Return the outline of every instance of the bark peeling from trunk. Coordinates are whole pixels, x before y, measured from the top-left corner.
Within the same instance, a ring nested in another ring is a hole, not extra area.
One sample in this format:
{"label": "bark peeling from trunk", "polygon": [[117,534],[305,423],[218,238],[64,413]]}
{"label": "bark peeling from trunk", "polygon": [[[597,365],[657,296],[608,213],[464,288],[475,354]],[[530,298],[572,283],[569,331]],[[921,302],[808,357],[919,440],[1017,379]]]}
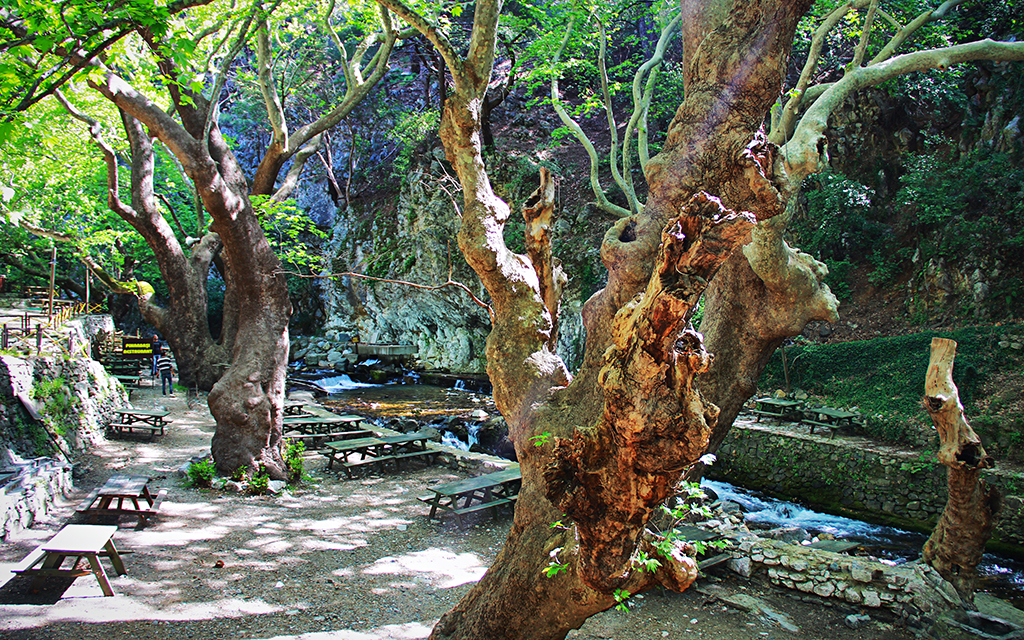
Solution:
{"label": "bark peeling from trunk", "polygon": [[[646,290],[616,314],[613,345],[608,349],[598,378],[605,395],[604,415],[595,429],[577,429],[572,439],[559,440],[554,450],[554,459],[545,470],[547,497],[575,522],[580,541],[581,577],[593,588],[606,591],[618,588],[628,575],[631,558],[644,527],[652,512],[670,495],[683,470],[701,456],[719,410],[705,403],[693,386],[694,377],[707,370],[711,359],[698,335],[687,327],[687,318],[709,280],[734,247],[745,240],[754,222],[751,216],[725,210],[718,200],[702,193],[694,196],[681,215],[670,222],[663,231],[660,258]],[[621,487],[624,479],[630,482],[626,491]]]}

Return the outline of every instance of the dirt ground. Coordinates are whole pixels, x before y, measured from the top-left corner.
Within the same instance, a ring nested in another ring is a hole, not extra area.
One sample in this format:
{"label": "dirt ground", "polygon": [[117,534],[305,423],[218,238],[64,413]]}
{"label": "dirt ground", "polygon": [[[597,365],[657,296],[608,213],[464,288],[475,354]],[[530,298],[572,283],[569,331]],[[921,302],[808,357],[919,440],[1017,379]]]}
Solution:
{"label": "dirt ground", "polygon": [[[152,441],[108,440],[77,462],[76,493],[37,523],[0,547],[0,638],[13,640],[78,639],[236,638],[326,640],[414,639],[427,637],[435,621],[456,602],[486,570],[507,534],[511,515],[502,513],[462,530],[449,523],[427,522],[427,506],[417,500],[429,485],[460,479],[458,471],[437,467],[345,480],[323,470],[323,458],[311,452],[306,463],[314,480],[276,497],[187,489],[175,471],[192,456],[207,454],[214,424],[204,404],[189,410],[183,396],[165,397],[148,389],[132,393],[137,408],[167,407],[173,422],[167,434]],[[652,592],[635,596],[629,612],[609,611],[593,617],[569,638],[635,640],[661,638],[847,640],[880,640],[912,636],[872,610],[870,623],[853,630],[843,623],[857,608],[802,601],[759,581],[740,578],[720,568],[684,593]],[[125,554],[126,576],[111,576],[115,597],[104,597],[92,575],[59,584],[54,580],[34,594],[29,579],[9,573],[11,567],[66,523],[77,521],[74,505],[114,472],[151,475],[151,487],[169,490],[159,516],[140,529],[133,518],[122,518],[114,541]]]}

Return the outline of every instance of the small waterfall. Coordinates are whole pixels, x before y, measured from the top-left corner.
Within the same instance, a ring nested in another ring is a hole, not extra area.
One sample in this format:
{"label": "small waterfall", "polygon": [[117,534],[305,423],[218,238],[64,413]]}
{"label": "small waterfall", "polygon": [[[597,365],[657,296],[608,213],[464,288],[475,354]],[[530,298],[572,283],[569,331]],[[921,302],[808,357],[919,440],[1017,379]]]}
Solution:
{"label": "small waterfall", "polygon": [[452,447],[465,451],[469,451],[470,444],[461,441],[456,435],[449,431],[443,431],[442,436],[441,445]]}
{"label": "small waterfall", "polygon": [[460,449],[464,451],[469,451],[472,446],[478,443],[478,434],[482,425],[476,424],[469,424],[467,427],[467,442],[463,442],[453,433],[449,431],[443,431],[441,444]]}
{"label": "small waterfall", "polygon": [[313,381],[319,386],[329,393],[338,393],[344,391],[359,388],[382,386],[368,383],[362,383],[354,381],[347,375],[343,375],[328,377]]}
{"label": "small waterfall", "polygon": [[455,390],[467,391],[466,390],[465,380],[458,379],[452,388]]}

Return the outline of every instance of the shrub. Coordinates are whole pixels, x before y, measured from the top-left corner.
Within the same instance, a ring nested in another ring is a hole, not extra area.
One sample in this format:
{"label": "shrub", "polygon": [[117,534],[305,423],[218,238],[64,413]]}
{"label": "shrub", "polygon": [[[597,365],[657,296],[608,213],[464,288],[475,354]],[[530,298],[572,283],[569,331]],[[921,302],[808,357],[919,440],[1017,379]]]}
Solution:
{"label": "shrub", "polygon": [[263,495],[267,493],[270,479],[265,469],[261,469],[259,473],[253,476],[250,480],[248,485],[248,489],[250,493],[258,495]]}
{"label": "shrub", "polygon": [[289,481],[293,483],[299,482],[305,478],[304,469],[304,460],[303,455],[305,451],[305,444],[301,441],[295,441],[287,445],[285,457],[285,461],[289,471]]}
{"label": "shrub", "polygon": [[216,474],[215,466],[213,460],[209,458],[205,458],[189,465],[187,473],[187,485],[191,487],[202,488],[208,488],[212,486],[212,481]]}

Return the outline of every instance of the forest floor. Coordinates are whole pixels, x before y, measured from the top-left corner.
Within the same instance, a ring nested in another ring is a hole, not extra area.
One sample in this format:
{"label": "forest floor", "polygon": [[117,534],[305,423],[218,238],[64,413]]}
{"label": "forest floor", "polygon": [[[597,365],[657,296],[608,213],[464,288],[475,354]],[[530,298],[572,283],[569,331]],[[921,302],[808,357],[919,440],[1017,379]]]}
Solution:
{"label": "forest floor", "polygon": [[[437,467],[345,480],[323,470],[323,461],[311,453],[306,464],[314,479],[282,495],[257,496],[187,488],[175,471],[192,457],[208,454],[214,424],[204,404],[190,410],[182,393],[170,398],[146,388],[133,393],[133,403],[139,408],[167,407],[173,422],[166,435],[153,441],[105,440],[76,463],[76,495],[0,547],[0,582],[11,576],[7,570],[75,517],[74,506],[93,488],[117,472],[152,476],[152,486],[169,490],[160,515],[141,529],[125,517],[114,539],[119,548],[133,552],[123,557],[128,575],[110,578],[116,595],[105,599],[91,575],[58,585],[54,579],[33,595],[28,579],[19,575],[0,586],[0,638],[13,640],[219,638],[372,640],[390,638],[426,638],[437,619],[460,599],[493,560],[508,531],[511,516],[505,512],[460,531],[450,522],[427,522],[427,506],[416,500],[430,484],[458,480],[459,472]],[[843,623],[857,608],[804,601],[759,580],[741,578],[719,568],[684,593],[652,592],[635,596],[629,612],[611,610],[595,616],[569,638],[635,640],[662,638],[844,640],[880,640],[912,636],[884,619],[884,612],[870,611],[871,621],[854,631]]]}

